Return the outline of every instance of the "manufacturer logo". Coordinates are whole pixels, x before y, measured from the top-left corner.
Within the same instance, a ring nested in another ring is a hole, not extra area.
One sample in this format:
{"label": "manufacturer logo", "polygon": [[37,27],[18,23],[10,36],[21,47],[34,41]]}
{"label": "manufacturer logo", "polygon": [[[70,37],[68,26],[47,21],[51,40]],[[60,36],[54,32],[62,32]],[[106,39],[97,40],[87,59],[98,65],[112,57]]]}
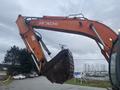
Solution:
{"label": "manufacturer logo", "polygon": [[39,25],[46,25],[53,26],[57,26],[59,24],[57,22],[49,21],[45,21],[43,22],[39,22]]}

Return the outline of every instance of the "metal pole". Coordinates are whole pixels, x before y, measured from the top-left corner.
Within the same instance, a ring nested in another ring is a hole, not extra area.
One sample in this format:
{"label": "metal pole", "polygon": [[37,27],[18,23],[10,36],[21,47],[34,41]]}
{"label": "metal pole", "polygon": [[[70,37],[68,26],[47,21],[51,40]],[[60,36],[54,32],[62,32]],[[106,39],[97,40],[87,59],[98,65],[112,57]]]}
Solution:
{"label": "metal pole", "polygon": [[104,47],[105,45],[105,44],[100,36],[94,26],[92,25],[91,29],[92,27],[92,29],[95,33],[103,45]]}

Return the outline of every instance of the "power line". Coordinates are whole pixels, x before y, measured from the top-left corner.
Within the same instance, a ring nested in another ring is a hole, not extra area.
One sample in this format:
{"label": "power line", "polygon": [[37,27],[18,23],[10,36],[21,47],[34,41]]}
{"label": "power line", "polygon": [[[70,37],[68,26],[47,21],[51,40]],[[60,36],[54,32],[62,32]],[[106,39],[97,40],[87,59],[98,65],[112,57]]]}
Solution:
{"label": "power line", "polygon": [[73,59],[76,60],[106,60],[104,59],[89,59],[86,58],[82,59]]}

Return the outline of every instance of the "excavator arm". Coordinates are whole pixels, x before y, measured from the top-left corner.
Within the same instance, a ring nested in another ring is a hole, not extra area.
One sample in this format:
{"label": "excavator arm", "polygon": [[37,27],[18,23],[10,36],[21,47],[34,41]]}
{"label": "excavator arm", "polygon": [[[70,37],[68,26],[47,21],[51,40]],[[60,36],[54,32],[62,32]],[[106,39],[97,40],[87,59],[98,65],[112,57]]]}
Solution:
{"label": "excavator arm", "polygon": [[[40,43],[38,42],[42,40],[41,39],[36,33],[37,32],[33,29],[41,29],[54,31],[70,33],[78,34],[86,36],[95,40],[95,41],[101,50],[101,52],[108,62],[108,63],[111,62],[111,54],[113,50],[112,49],[114,45],[114,44],[118,39],[118,35],[114,32],[107,26],[97,21],[90,20],[84,17],[66,17],[52,16],[34,17],[28,17],[19,15],[17,20],[16,22],[18,26],[20,33],[21,36],[28,50],[31,54],[38,70],[39,73],[40,71],[40,74],[45,75],[51,82],[62,83],[67,80],[71,78],[72,78],[74,70],[73,65],[73,58],[69,50],[64,50],[62,51],[55,57],[49,62],[48,63],[43,52],[42,46],[47,47],[41,41]],[[49,54],[51,53],[47,50],[47,51]],[[65,37],[60,37],[63,38]],[[112,73],[111,75],[113,75]]]}

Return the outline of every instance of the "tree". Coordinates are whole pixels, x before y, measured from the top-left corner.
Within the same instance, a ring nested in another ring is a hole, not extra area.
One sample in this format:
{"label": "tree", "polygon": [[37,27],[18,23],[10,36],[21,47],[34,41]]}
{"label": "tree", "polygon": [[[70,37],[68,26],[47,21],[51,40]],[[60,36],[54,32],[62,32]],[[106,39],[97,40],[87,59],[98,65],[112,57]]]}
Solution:
{"label": "tree", "polygon": [[[18,49],[20,48],[14,45],[13,48],[12,46],[10,50],[7,50],[7,52],[4,59],[4,63],[8,63],[6,64],[10,63],[11,64],[11,68],[9,68],[9,70],[10,74],[17,73],[30,73],[33,68],[33,64],[31,56],[26,49]],[[19,68],[18,66],[19,64]]]}
{"label": "tree", "polygon": [[21,49],[20,53],[20,57],[19,58],[22,71],[22,73],[30,73],[33,68],[32,58],[31,57],[30,53],[27,53],[29,52],[25,49]]}
{"label": "tree", "polygon": [[10,64],[15,65],[15,63],[19,63],[19,61],[20,49],[16,46],[15,45],[12,47],[11,48],[9,51],[8,49],[4,59],[4,63],[12,63]]}

